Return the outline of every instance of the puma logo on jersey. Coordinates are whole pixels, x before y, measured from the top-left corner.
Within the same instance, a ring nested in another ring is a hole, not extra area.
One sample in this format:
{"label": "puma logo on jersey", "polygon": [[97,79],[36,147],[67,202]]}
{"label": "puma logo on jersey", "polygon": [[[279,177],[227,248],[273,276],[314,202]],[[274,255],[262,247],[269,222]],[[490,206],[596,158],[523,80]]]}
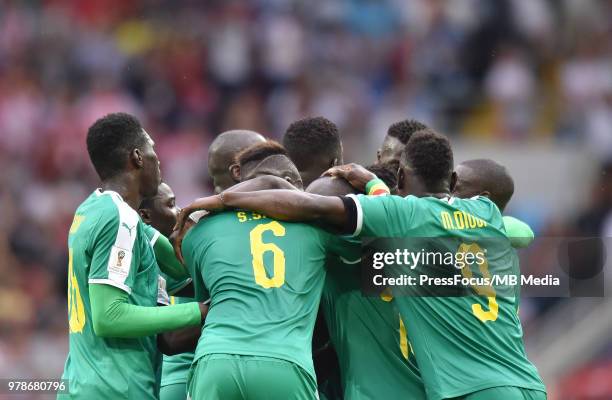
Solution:
{"label": "puma logo on jersey", "polygon": [[122,222],[121,226],[126,228],[128,231],[131,237],[132,234],[132,231],[136,225],[132,226],[133,227],[128,226],[125,222]]}

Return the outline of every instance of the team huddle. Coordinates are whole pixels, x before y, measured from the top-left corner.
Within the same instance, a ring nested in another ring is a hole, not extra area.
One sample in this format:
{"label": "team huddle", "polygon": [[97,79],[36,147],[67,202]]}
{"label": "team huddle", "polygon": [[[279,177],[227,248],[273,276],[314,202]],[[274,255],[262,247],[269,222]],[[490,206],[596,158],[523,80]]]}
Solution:
{"label": "team huddle", "polygon": [[87,133],[87,151],[102,184],[77,208],[69,234],[68,300],[69,350],[63,377],[69,381],[69,392],[58,399],[276,399],[464,399],[469,400],[546,399],[546,389],[535,367],[526,357],[518,313],[520,288],[501,293],[489,286],[452,287],[454,295],[410,295],[403,288],[390,286],[373,296],[362,293],[363,238],[425,238],[442,252],[474,252],[489,239],[503,244],[482,265],[455,270],[426,265],[435,275],[520,274],[516,248],[529,246],[534,234],[526,223],[502,214],[514,191],[514,182],[504,167],[489,159],[468,160],[455,167],[449,139],[416,120],[404,120],[391,125],[370,167],[344,163],[340,136],[334,123],[322,117],[300,119],[288,126],[280,144],[252,131],[228,131],[217,136],[208,150],[208,169],[216,195],[198,199],[180,211],[171,188],[163,182],[153,140],[134,116],[117,112],[96,120]]}

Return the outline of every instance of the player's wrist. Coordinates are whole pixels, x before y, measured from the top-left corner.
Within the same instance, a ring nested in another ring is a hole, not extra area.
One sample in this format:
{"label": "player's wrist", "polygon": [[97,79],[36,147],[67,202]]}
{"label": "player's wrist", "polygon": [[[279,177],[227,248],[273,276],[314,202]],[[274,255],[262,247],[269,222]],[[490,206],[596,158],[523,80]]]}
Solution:
{"label": "player's wrist", "polygon": [[372,179],[366,184],[365,188],[365,192],[367,195],[371,195],[375,196],[389,194],[390,190],[384,182],[380,179],[376,177],[376,178]]}
{"label": "player's wrist", "polygon": [[221,211],[227,208],[228,197],[231,197],[231,192],[225,193],[227,192],[220,192],[216,197],[217,201],[215,207],[217,211]]}

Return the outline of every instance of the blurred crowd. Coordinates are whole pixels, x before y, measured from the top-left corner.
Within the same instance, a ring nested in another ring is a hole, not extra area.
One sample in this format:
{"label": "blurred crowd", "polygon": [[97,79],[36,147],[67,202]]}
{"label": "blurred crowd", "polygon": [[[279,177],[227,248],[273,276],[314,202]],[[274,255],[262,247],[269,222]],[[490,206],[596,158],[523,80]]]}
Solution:
{"label": "blurred crowd", "polygon": [[[97,117],[119,110],[137,115],[156,142],[164,176],[179,195],[179,205],[211,189],[205,170],[207,145],[215,135],[229,128],[248,128],[278,139],[291,121],[306,115],[324,115],[339,126],[348,160],[370,162],[389,124],[407,117],[416,118],[453,137],[472,137],[504,142],[531,141],[568,142],[591,148],[594,162],[606,162],[612,155],[612,0],[277,0],[227,1],[46,0],[14,2],[0,0],[0,320],[0,376],[56,376],[61,368],[66,350],[66,233],[75,208],[97,184],[83,144],[87,128]],[[592,205],[572,221],[563,221],[563,230],[600,234],[612,204],[609,166],[593,191]]]}

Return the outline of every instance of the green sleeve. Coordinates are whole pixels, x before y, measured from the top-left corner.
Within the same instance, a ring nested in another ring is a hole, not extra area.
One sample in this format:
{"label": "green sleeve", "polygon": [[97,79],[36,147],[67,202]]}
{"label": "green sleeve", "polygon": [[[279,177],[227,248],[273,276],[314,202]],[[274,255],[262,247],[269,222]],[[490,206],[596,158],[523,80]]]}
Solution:
{"label": "green sleeve", "polygon": [[393,195],[382,196],[352,195],[348,195],[355,200],[357,211],[357,217],[356,230],[352,236],[371,237],[396,237],[409,228],[413,220],[415,204],[413,196],[405,198]]}
{"label": "green sleeve", "polygon": [[534,234],[532,230],[529,225],[524,222],[513,217],[508,216],[504,216],[503,219],[504,224],[507,235],[510,240],[512,247],[517,248],[524,248],[533,242],[534,238]]}
{"label": "green sleeve", "polygon": [[169,240],[165,236],[160,234],[153,246],[156,259],[161,271],[170,277],[177,280],[184,280],[190,277],[187,270],[176,257],[173,247]]}
{"label": "green sleeve", "polygon": [[134,338],[148,336],[171,330],[192,326],[198,326],[201,322],[201,315],[198,303],[195,302],[164,307],[150,307],[138,306],[128,303],[128,294],[114,286],[103,284],[90,284],[89,289],[93,327],[96,334],[101,337]]}

